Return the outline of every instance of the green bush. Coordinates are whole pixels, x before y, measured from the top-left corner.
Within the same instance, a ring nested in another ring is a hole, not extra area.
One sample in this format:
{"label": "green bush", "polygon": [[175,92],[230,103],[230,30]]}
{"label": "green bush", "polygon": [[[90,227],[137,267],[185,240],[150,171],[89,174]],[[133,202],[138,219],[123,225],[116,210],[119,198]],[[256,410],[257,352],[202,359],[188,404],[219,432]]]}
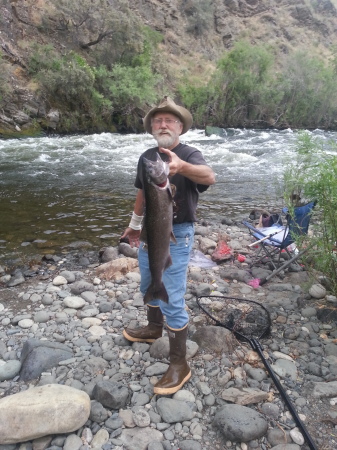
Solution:
{"label": "green bush", "polygon": [[263,116],[263,109],[265,104],[266,94],[271,81],[270,70],[273,64],[273,60],[272,53],[264,47],[258,47],[250,45],[244,42],[238,42],[229,53],[218,62],[217,70],[211,82],[214,86],[214,104],[217,118],[226,124],[227,122],[231,126],[238,126],[247,120],[252,121],[260,120]]}
{"label": "green bush", "polygon": [[324,274],[328,279],[330,288],[334,295],[337,295],[337,146],[335,142],[327,142],[319,138],[315,138],[304,132],[299,135],[295,151],[295,157],[286,163],[284,174],[284,194],[289,206],[292,207],[292,199],[300,197],[304,200],[316,200],[317,204],[315,216],[313,223],[313,236],[309,244],[313,244],[306,253],[307,263],[311,262],[311,268]]}
{"label": "green bush", "polygon": [[34,75],[38,74],[41,70],[46,70],[59,71],[61,67],[62,63],[62,58],[60,54],[54,49],[52,45],[46,45],[32,44],[31,50],[28,62],[28,72],[30,75]]}
{"label": "green bush", "polygon": [[253,46],[245,42],[238,42],[234,48],[218,61],[216,70],[208,82],[203,85],[196,85],[194,78],[191,82],[187,80],[178,88],[185,104],[190,106],[196,116],[196,123],[200,126],[207,124],[226,127],[241,126],[265,126],[269,117],[275,115],[277,101],[279,97],[278,92],[270,88],[273,82],[272,70],[274,61],[272,52],[264,47]]}
{"label": "green bush", "polygon": [[[162,77],[158,74],[153,66],[154,55],[158,44],[162,39],[162,35],[148,27],[142,27],[142,37],[138,51],[128,56],[120,57],[120,61],[128,61],[111,64],[111,67],[101,64],[96,67],[90,65],[87,60],[77,52],[71,51],[62,56],[51,46],[43,46],[35,45],[32,49],[29,65],[29,71],[35,78],[53,103],[66,113],[62,117],[67,117],[67,131],[72,124],[75,128],[80,122],[79,117],[75,112],[91,117],[94,124],[103,121],[110,126],[112,120],[128,126],[128,122],[137,120],[133,113],[137,108],[141,108],[146,104],[155,103],[161,95],[161,85]],[[82,125],[89,121],[83,118]]]}
{"label": "green bush", "polygon": [[51,67],[45,67],[40,70],[36,76],[40,83],[49,94],[58,101],[65,102],[73,107],[82,107],[90,102],[91,94],[94,86],[95,76],[93,71],[83,58],[72,52],[62,58],[50,63]]}
{"label": "green bush", "polygon": [[325,61],[311,55],[299,53],[285,55],[281,60],[275,61],[273,49],[266,46],[257,46],[243,41],[235,44],[232,50],[227,53],[218,61],[216,69],[209,81],[202,82],[192,75],[186,77],[178,88],[180,94],[186,104],[190,105],[195,115],[197,125],[202,127],[206,124],[227,127],[252,127],[263,128],[267,126],[301,128],[316,128],[335,129],[337,112],[337,85],[335,81],[337,69],[337,60]]}
{"label": "green bush", "polygon": [[328,64],[316,58],[304,53],[295,53],[297,54],[287,56],[282,65],[282,74],[278,77],[277,87],[282,96],[280,103],[284,105],[283,111],[284,119],[294,128],[318,128],[323,126],[327,128],[331,127],[334,123],[337,112],[337,96],[336,73],[334,65],[330,63]]}
{"label": "green bush", "polygon": [[101,91],[105,97],[110,100],[114,108],[122,114],[127,114],[133,109],[141,106],[147,102],[152,103],[156,101],[158,97],[156,88],[156,84],[160,81],[160,77],[152,73],[151,68],[147,66],[139,66],[133,67],[117,64],[110,70],[101,65],[95,72],[97,90]]}

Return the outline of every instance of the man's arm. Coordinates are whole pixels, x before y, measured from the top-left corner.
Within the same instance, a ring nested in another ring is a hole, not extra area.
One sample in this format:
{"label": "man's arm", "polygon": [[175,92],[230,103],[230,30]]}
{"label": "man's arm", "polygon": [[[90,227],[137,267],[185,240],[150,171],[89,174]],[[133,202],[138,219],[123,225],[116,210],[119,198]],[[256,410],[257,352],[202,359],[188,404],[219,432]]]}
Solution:
{"label": "man's arm", "polygon": [[141,216],[143,215],[144,207],[143,193],[142,189],[138,189],[135,202],[134,209],[135,214],[139,215],[137,216]]}
{"label": "man's arm", "polygon": [[159,151],[166,154],[170,157],[169,164],[170,171],[169,175],[172,176],[178,173],[188,178],[192,181],[198,184],[207,185],[211,185],[215,183],[215,175],[213,171],[209,166],[205,165],[197,165],[186,162],[181,159],[173,152],[167,149],[161,147]]}
{"label": "man's arm", "polygon": [[[139,245],[139,239],[141,230],[139,229],[136,230],[131,227],[133,221],[132,219],[129,225],[126,229],[121,237],[121,239],[128,237],[131,247],[135,247],[134,246],[138,247]],[[139,189],[136,196],[133,213],[140,218],[142,218],[143,214],[143,207],[144,203],[143,198],[143,193],[141,189]]]}

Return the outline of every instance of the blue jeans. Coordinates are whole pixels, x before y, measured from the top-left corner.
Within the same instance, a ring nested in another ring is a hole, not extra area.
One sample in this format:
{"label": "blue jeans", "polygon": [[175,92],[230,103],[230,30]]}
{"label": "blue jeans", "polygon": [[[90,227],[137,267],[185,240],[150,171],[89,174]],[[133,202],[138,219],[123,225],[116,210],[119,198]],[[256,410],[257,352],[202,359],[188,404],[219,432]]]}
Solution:
{"label": "blue jeans", "polygon": [[[194,239],[194,224],[190,222],[179,224],[173,224],[173,232],[177,241],[177,244],[170,242],[170,252],[172,260],[172,264],[164,273],[162,278],[169,297],[169,302],[168,304],[160,300],[154,300],[148,303],[152,306],[160,306],[162,312],[166,317],[166,322],[169,327],[175,330],[178,330],[186,326],[189,320],[188,314],[185,308],[185,301],[184,296],[186,291],[187,277],[187,270]],[[138,258],[141,277],[140,290],[144,296],[151,281],[151,274],[149,268],[148,254],[142,242],[139,247]]]}

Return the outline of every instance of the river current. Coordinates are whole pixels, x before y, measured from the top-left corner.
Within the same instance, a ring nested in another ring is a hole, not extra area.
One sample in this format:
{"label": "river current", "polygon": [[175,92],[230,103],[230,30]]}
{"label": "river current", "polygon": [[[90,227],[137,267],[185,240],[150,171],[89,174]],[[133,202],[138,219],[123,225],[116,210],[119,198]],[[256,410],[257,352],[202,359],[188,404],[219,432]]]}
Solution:
{"label": "river current", "polygon": [[[32,138],[20,140],[0,140],[0,264],[14,265],[42,254],[60,252],[70,244],[79,241],[87,241],[98,249],[104,246],[116,245],[130,218],[136,191],[133,185],[138,158],[143,151],[156,144],[150,134],[103,134]],[[281,131],[267,130],[249,130],[229,129],[222,138],[216,135],[206,136],[204,130],[192,130],[182,136],[181,141],[200,149],[216,174],[217,183],[200,196],[198,218],[212,221],[219,220],[223,217],[232,217],[238,220],[245,218],[253,208],[282,207],[283,201],[280,186],[285,160],[293,155],[297,133],[289,129]],[[335,137],[335,133],[327,133],[317,130],[312,133],[328,140]]]}

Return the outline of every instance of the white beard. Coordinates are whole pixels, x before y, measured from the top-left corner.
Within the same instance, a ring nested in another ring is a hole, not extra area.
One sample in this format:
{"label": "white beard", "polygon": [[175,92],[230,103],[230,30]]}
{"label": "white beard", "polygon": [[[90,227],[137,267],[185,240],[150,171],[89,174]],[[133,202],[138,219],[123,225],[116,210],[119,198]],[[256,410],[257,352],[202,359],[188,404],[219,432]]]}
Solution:
{"label": "white beard", "polygon": [[166,148],[170,147],[174,144],[176,140],[176,136],[174,134],[172,135],[165,134],[161,135],[159,133],[161,132],[158,132],[153,135],[157,142],[159,147],[163,147]]}

